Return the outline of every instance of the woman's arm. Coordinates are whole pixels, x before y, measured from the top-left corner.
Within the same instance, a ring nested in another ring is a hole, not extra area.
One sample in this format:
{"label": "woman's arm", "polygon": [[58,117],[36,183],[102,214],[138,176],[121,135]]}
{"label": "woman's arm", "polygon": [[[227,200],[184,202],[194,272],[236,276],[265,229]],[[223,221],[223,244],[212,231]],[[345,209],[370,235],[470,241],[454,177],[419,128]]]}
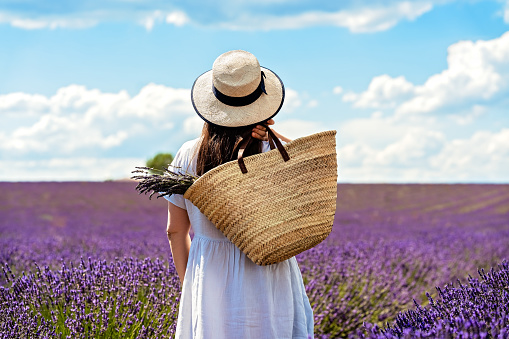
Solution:
{"label": "woman's arm", "polygon": [[291,139],[290,139],[284,136],[277,132],[273,129],[272,130],[277,137],[281,140],[287,143],[291,141],[293,140]]}
{"label": "woman's arm", "polygon": [[190,228],[190,221],[186,210],[176,206],[169,202],[168,205],[168,215],[167,234],[171,250],[174,263],[181,283],[183,282],[185,276],[191,241],[189,234]]}

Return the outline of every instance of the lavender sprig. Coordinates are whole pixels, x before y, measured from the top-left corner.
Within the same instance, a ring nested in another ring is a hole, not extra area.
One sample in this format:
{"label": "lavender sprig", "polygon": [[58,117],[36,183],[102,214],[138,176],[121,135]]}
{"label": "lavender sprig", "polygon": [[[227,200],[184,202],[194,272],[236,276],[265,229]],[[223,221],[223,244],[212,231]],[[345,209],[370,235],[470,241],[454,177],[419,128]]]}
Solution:
{"label": "lavender sprig", "polygon": [[186,191],[199,177],[193,175],[185,171],[184,174],[174,171],[165,168],[165,169],[160,170],[148,167],[136,167],[137,170],[131,172],[134,173],[140,173],[130,178],[139,181],[135,189],[141,194],[148,194],[150,191],[149,200],[156,193],[160,194],[156,198],[167,196],[171,196],[173,194],[184,194]]}

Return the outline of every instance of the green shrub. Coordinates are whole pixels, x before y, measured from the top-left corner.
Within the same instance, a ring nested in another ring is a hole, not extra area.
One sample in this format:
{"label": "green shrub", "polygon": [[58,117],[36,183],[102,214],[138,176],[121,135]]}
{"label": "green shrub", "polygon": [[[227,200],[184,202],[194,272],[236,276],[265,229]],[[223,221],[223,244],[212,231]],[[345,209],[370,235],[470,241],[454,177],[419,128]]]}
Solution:
{"label": "green shrub", "polygon": [[173,155],[169,153],[159,153],[154,156],[154,157],[147,160],[146,165],[148,167],[150,167],[156,169],[160,169],[167,168],[169,164],[173,161]]}

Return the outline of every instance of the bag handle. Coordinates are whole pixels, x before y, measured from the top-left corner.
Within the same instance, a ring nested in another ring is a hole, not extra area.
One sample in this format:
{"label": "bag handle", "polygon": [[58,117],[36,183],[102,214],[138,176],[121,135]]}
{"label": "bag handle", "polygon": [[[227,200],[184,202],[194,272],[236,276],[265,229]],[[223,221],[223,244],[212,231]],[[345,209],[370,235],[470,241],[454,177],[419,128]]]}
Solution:
{"label": "bag handle", "polygon": [[[271,129],[265,124],[262,125],[267,129],[270,148],[273,149],[277,148],[279,151],[285,162],[291,159],[290,158],[286,150],[279,139]],[[246,148],[248,147],[252,140],[252,136],[250,132],[249,136],[243,139],[240,144],[237,158],[239,166],[243,174],[248,172],[246,167],[244,161],[243,155]],[[274,145],[275,142],[275,147]]]}

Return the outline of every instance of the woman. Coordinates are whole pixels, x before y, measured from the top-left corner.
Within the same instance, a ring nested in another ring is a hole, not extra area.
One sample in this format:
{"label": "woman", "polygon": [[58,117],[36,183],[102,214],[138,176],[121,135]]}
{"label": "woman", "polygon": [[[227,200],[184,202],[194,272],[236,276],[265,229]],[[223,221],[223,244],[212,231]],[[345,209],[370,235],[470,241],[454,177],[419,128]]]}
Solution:
{"label": "woman", "polygon": [[[277,264],[266,266],[257,266],[218,230],[193,204],[181,195],[172,195],[169,199],[167,232],[175,266],[182,283],[182,292],[176,332],[176,338],[279,338],[313,338],[313,316],[300,271],[295,257]],[[278,113],[284,100],[284,86],[276,74],[260,65],[253,55],[244,51],[230,51],[219,56],[214,63],[212,70],[201,75],[194,83],[191,95],[195,111],[205,122],[201,137],[183,144],[171,165],[197,175],[202,175],[211,169],[236,158],[236,148],[241,140],[250,134],[257,139],[246,148],[244,156],[269,151],[269,147],[263,123],[273,124],[272,118]],[[192,243],[189,234],[191,227],[195,233]],[[284,141],[290,140],[278,135]]]}

